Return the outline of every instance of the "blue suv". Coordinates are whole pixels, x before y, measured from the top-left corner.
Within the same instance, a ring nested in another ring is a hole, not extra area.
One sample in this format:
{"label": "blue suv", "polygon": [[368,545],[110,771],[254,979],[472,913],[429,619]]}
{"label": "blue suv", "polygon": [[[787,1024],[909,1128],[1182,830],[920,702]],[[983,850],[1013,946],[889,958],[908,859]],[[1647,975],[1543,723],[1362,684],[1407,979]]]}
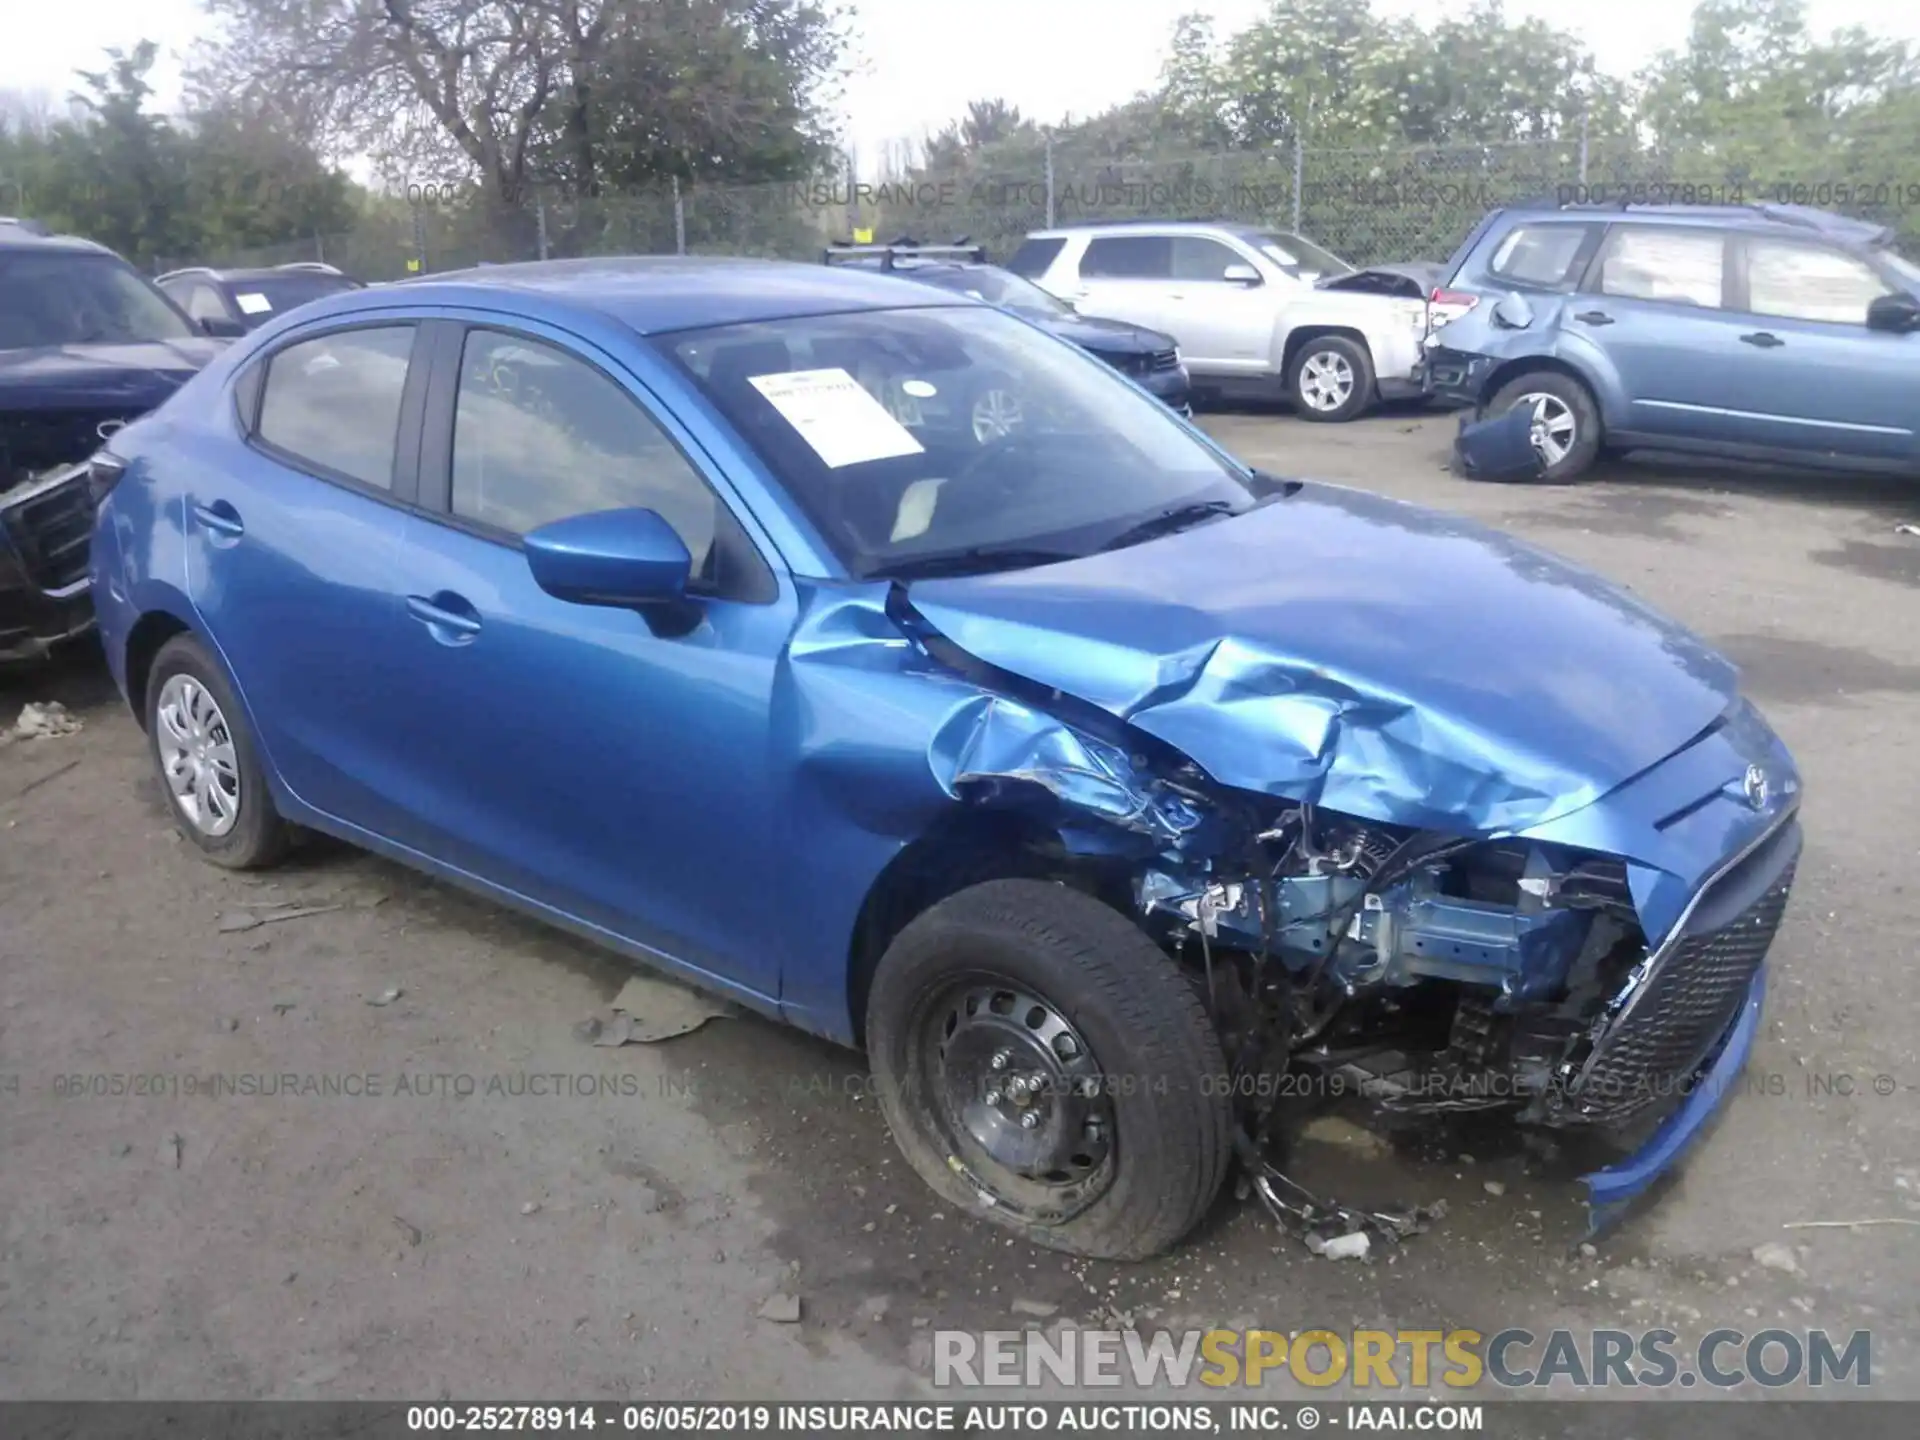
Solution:
{"label": "blue suv", "polygon": [[1920,467],[1920,268],[1892,250],[1887,228],[1796,206],[1616,206],[1498,210],[1485,217],[1455,255],[1435,304],[1464,310],[1431,339],[1427,364],[1432,391],[1489,417],[1530,406],[1542,479],[1565,482],[1585,472],[1602,452],[1652,448],[1849,469],[1910,471]]}

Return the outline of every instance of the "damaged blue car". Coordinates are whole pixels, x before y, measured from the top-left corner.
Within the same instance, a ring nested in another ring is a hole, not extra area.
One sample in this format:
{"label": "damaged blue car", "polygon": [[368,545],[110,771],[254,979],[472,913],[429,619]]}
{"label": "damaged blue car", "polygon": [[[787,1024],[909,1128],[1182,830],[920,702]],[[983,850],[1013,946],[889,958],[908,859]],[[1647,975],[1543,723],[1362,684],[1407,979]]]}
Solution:
{"label": "damaged blue car", "polygon": [[[218,865],[264,867],[319,830],[500,900],[757,1010],[867,1052],[898,1145],[933,1189],[1046,1245],[1089,1256],[1147,1257],[1182,1239],[1239,1164],[1274,1213],[1307,1233],[1419,1224],[1309,1196],[1283,1170],[1296,1096],[1340,1088],[1403,1118],[1490,1111],[1523,1126],[1632,1134],[1637,1149],[1588,1180],[1603,1207],[1644,1190],[1701,1127],[1746,1057],[1799,847],[1797,770],[1720,655],[1608,582],[1493,530],[1363,492],[1255,472],[1090,356],[999,309],[881,274],[737,260],[606,260],[495,267],[321,300],[255,331],[94,458],[93,588],[107,652],[185,837]],[[1017,393],[1020,422],[985,434],[970,419],[983,388]]]}

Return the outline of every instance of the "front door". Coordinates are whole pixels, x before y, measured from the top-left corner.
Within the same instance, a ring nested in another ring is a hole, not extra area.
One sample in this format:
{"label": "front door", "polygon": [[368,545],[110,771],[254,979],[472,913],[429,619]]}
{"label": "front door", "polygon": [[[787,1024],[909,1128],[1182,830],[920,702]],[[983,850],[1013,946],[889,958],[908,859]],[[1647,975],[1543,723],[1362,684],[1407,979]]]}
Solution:
{"label": "front door", "polygon": [[[772,945],[741,949],[742,913],[773,890],[770,708],[795,605],[738,521],[691,458],[687,439],[650,408],[646,394],[608,358],[569,335],[474,328],[447,337],[428,404],[422,464],[424,512],[410,521],[401,546],[398,584],[404,673],[389,696],[393,773],[416,848],[566,915],[766,995],[777,994],[779,957]],[[564,517],[619,508],[655,509],[677,529],[693,554],[698,598],[656,613],[562,602],[536,585],[517,542],[528,531]]]}

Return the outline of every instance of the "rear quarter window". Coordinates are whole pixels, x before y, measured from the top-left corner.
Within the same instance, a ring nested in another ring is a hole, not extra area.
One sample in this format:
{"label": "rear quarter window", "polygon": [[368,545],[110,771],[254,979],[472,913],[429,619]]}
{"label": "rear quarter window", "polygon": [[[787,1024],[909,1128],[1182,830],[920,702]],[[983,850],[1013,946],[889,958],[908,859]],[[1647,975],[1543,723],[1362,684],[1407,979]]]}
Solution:
{"label": "rear quarter window", "polygon": [[1006,268],[1027,279],[1034,279],[1045,273],[1064,248],[1065,238],[1039,238],[1024,240],[1008,261]]}
{"label": "rear quarter window", "polygon": [[1601,227],[1594,225],[1556,224],[1520,224],[1497,243],[1488,265],[1488,273],[1499,279],[1530,288],[1571,290],[1576,283],[1596,247]]}

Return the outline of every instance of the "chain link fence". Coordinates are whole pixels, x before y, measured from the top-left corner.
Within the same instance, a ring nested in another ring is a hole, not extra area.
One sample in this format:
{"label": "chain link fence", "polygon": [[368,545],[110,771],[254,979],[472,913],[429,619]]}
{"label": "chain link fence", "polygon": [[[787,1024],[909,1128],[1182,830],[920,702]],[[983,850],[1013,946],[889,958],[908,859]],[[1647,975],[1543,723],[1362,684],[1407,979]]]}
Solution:
{"label": "chain link fence", "polygon": [[1620,138],[1385,150],[1282,146],[1267,150],[1112,157],[1038,141],[1032,153],[889,181],[856,181],[848,174],[760,185],[678,184],[591,198],[536,197],[505,215],[485,210],[476,191],[455,189],[392,203],[348,233],[168,262],[244,266],[320,259],[371,281],[511,261],[613,254],[713,254],[813,260],[834,240],[901,238],[943,243],[965,237],[1003,260],[1035,228],[1099,220],[1218,219],[1298,231],[1353,263],[1444,259],[1489,207],[1529,200],[1599,203],[1623,200],[1724,204],[1799,203],[1892,223],[1907,241],[1920,240],[1920,165],[1912,135],[1838,138],[1822,160],[1786,164],[1773,174],[1714,145],[1663,154]]}

